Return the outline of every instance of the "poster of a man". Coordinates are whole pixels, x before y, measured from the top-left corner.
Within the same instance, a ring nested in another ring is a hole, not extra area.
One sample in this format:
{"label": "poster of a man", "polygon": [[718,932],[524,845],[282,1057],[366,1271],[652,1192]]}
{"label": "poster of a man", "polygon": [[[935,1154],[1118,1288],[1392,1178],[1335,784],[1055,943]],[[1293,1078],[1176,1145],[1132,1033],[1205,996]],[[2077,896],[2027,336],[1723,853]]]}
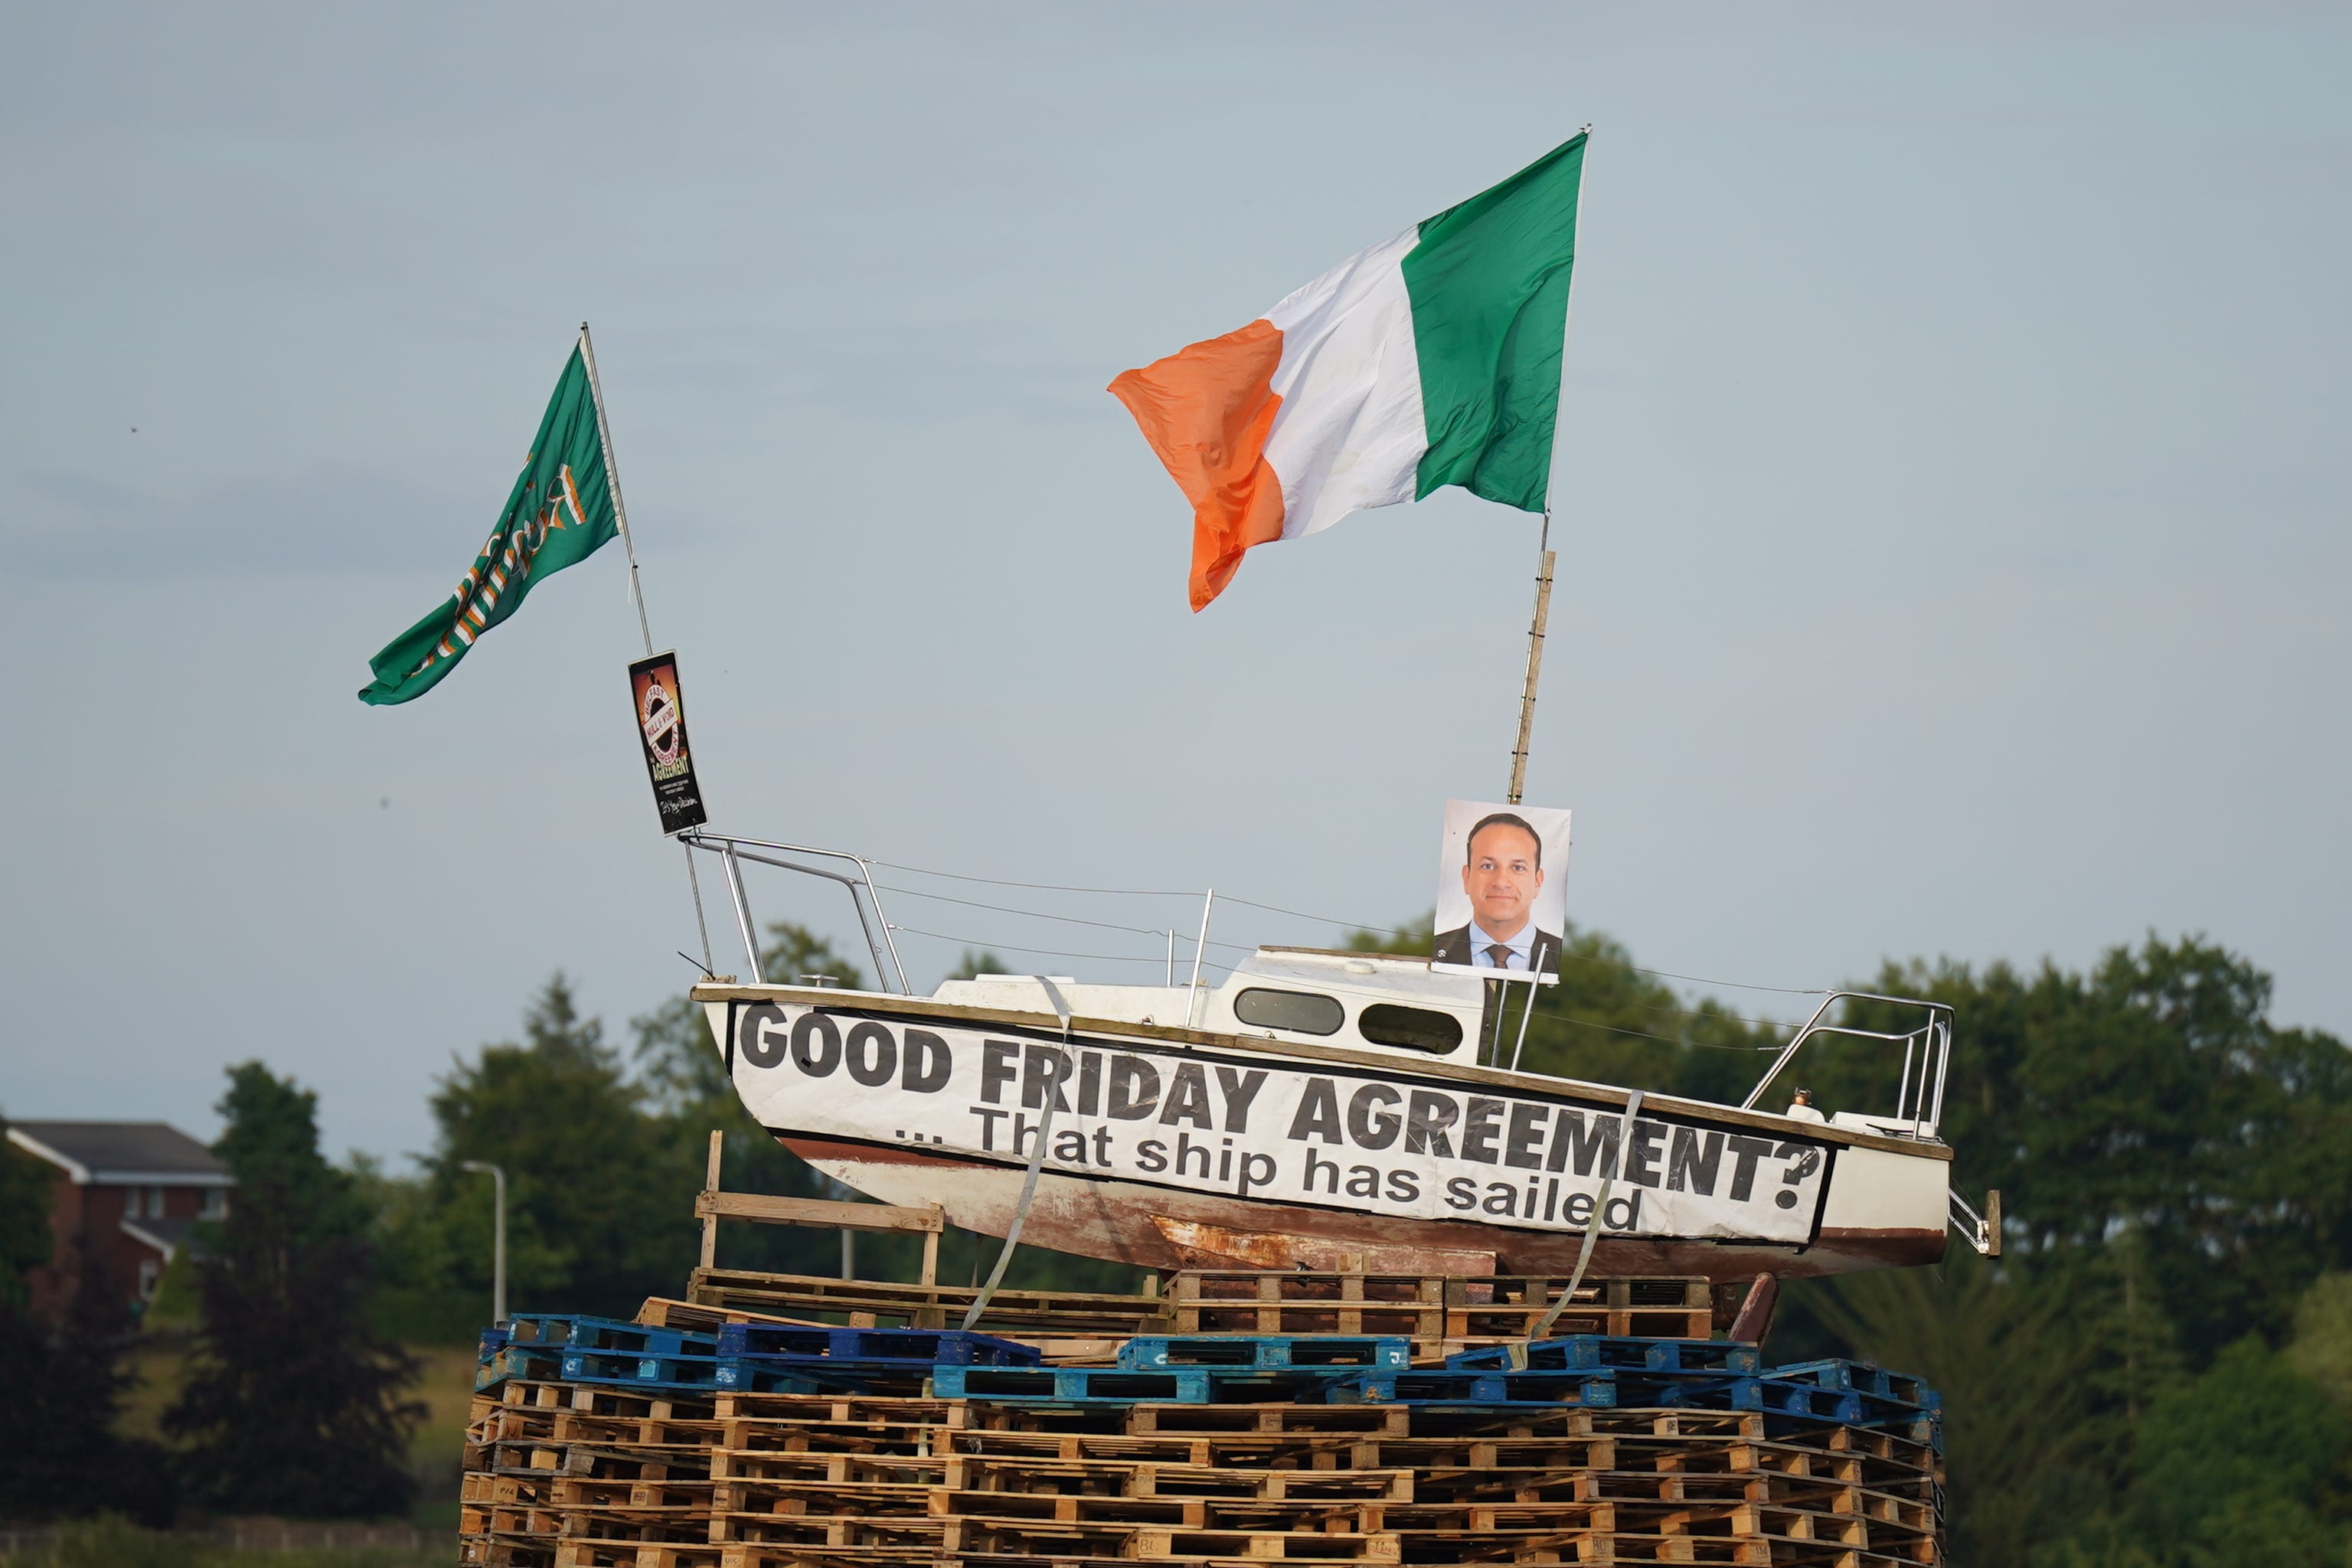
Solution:
{"label": "poster of a man", "polygon": [[1565,869],[1570,840],[1569,810],[1456,801],[1446,804],[1432,967],[1490,974],[1497,971],[1528,976],[1538,984],[1557,982],[1565,918]]}

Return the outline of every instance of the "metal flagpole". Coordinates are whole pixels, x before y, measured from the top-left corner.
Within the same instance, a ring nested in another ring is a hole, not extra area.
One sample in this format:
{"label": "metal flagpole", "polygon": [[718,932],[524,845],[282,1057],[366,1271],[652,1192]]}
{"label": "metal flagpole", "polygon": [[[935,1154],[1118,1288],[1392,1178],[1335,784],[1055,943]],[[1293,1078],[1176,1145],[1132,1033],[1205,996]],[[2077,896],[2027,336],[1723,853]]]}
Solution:
{"label": "metal flagpole", "polygon": [[[655,651],[641,587],[640,577],[614,453],[588,322],[581,322],[579,344],[590,383],[606,479],[627,561],[629,594],[637,613],[645,653],[649,658]],[[686,862],[702,945],[705,974],[714,973],[708,926],[691,848],[681,840],[680,847]]]}
{"label": "metal flagpole", "polygon": [[642,595],[638,569],[622,494],[588,323],[583,321],[580,330],[580,346],[590,382],[606,479],[628,564],[630,595],[637,611],[646,656],[650,657],[655,651]]}

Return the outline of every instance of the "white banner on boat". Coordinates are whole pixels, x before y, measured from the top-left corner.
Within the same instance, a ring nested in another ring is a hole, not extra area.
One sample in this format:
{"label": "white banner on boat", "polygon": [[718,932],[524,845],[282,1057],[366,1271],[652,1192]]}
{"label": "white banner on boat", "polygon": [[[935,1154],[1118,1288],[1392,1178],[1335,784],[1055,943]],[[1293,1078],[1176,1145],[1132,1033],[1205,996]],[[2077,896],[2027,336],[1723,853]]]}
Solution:
{"label": "white banner on boat", "polygon": [[1570,1232],[1585,1229],[1604,1176],[1617,1177],[1601,1222],[1609,1235],[1808,1241],[1827,1173],[1829,1148],[1819,1142],[1645,1113],[1626,1138],[1621,1111],[1559,1100],[1482,1090],[1407,1070],[1280,1065],[1268,1058],[1124,1042],[1056,1041],[763,1002],[732,1007],[732,1078],[746,1104],[768,1129],[1018,1164],[1031,1155],[1048,1092],[1055,1096],[1045,1169],[1267,1202]]}

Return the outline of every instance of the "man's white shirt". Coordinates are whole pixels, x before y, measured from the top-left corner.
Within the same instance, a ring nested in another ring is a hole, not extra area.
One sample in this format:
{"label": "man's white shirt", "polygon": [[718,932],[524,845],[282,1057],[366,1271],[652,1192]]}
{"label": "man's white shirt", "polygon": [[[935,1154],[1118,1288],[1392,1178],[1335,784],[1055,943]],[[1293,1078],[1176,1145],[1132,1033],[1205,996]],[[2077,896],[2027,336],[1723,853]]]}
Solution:
{"label": "man's white shirt", "polygon": [[[1509,941],[1496,938],[1483,930],[1474,919],[1469,925],[1472,967],[1500,967],[1510,970],[1526,971],[1532,967],[1531,951],[1537,933],[1534,921],[1530,920],[1524,923],[1517,936]],[[1498,943],[1509,949],[1508,962],[1499,966],[1495,963],[1487,950]]]}

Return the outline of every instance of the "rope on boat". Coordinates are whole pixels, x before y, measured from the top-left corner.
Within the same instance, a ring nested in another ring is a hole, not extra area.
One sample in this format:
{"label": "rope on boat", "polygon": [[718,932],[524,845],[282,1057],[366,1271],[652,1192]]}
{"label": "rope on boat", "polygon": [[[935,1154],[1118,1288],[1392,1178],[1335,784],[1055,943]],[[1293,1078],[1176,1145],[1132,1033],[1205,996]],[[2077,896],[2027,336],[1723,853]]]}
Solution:
{"label": "rope on boat", "polygon": [[[1098,896],[1193,899],[1200,895],[1191,890],[1101,888],[1037,883],[1008,879],[989,879],[874,859],[871,864],[914,874],[982,885]],[[1794,995],[1827,995],[1832,988],[1766,985],[1647,968],[1624,960],[1564,952],[1562,959],[1699,985]],[[1268,904],[1228,894],[1223,900],[1263,911],[1357,931],[1378,931],[1384,929],[1383,922],[1343,919]],[[974,902],[971,907],[1151,935],[1161,935],[1160,931]],[[919,898],[943,898],[893,887],[885,890]],[[1208,945],[1248,952],[1236,944],[1212,942]],[[1115,958],[1111,955],[1056,954],[1060,956]],[[1742,1020],[1760,1024],[1766,1020]]]}
{"label": "rope on boat", "polygon": [[[1158,956],[1146,958],[1054,950],[1044,950],[1014,944],[938,932],[892,922],[888,926],[892,931],[925,937],[959,944],[968,949],[997,950],[1037,955],[1158,965],[1165,961]],[[1230,972],[1234,966],[1208,960],[1205,967]]]}
{"label": "rope on boat", "polygon": [[[1016,1247],[1037,1188],[1054,1113],[1061,1099],[1062,1078],[1050,1078],[1045,1090],[1043,1110],[1014,1214],[1003,1247],[987,1280],[961,1320],[961,1330],[971,1330],[998,1289]],[[1044,988],[1061,1023],[1066,1048],[1071,1044],[1072,1008],[1053,981],[1043,975],[1033,976]]]}
{"label": "rope on boat", "polygon": [[1616,1160],[1606,1169],[1585,1233],[1577,1263],[1566,1289],[1528,1332],[1525,1340],[1510,1347],[1509,1361],[1512,1371],[1527,1370],[1530,1346],[1547,1337],[1559,1318],[1570,1303],[1588,1268],[1617,1171],[1622,1168],[1645,1091],[1638,1089],[1631,1090],[1621,1127]]}
{"label": "rope on boat", "polygon": [[1146,935],[1157,938],[1165,934],[1161,928],[1139,928],[1119,923],[1049,913],[923,892],[916,889],[883,885],[881,890],[893,894],[1045,921]]}

